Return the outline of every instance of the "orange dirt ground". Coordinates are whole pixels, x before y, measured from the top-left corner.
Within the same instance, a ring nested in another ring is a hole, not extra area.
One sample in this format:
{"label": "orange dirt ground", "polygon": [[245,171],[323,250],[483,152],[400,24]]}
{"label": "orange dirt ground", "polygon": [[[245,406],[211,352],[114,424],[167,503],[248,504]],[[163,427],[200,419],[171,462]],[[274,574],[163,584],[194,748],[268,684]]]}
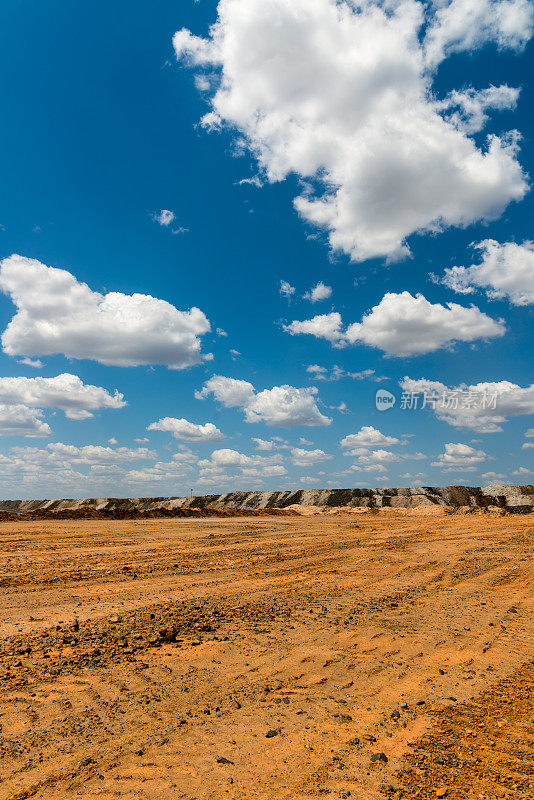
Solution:
{"label": "orange dirt ground", "polygon": [[0,687],[0,800],[82,798],[168,800],[324,798],[534,798],[534,654],[532,629],[534,516],[368,513],[357,515],[191,519],[28,521],[0,523]]}

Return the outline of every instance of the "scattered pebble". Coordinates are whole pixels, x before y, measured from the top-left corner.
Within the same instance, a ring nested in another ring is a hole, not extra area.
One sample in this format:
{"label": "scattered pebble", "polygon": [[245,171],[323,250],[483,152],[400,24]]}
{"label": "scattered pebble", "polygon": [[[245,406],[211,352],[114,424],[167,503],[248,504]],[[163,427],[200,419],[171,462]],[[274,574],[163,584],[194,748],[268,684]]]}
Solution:
{"label": "scattered pebble", "polygon": [[387,756],[382,752],[378,752],[380,753],[376,753],[372,754],[370,758],[371,762],[375,763],[378,762],[385,763],[389,762]]}

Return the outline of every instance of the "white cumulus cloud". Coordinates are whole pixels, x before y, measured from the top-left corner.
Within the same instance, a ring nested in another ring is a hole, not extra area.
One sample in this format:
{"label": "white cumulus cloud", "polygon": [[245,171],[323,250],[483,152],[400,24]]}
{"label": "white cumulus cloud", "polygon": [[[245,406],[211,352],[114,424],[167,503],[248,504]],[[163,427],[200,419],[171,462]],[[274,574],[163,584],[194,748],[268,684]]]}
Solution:
{"label": "white cumulus cloud", "polygon": [[303,219],[327,231],[332,249],[346,252],[355,262],[374,257],[400,258],[410,253],[405,239],[415,232],[432,231],[496,218],[511,201],[523,198],[528,183],[517,159],[518,133],[491,134],[482,144],[475,141],[465,123],[466,116],[483,125],[486,110],[506,101],[504,88],[499,99],[472,92],[457,115],[435,95],[434,78],[439,65],[450,53],[473,50],[490,41],[502,49],[520,50],[532,35],[532,7],[528,0],[454,0],[425,4],[416,0],[402,0],[389,4],[359,0],[219,0],[217,19],[204,39],[183,28],[172,38],[176,55],[201,73],[217,76],[202,125],[211,130],[229,128],[257,159],[262,176],[272,183],[297,174],[305,188],[293,203]]}
{"label": "white cumulus cloud", "polygon": [[384,434],[372,426],[363,426],[357,434],[350,434],[344,437],[340,443],[343,448],[350,448],[354,447],[361,448],[366,448],[380,446],[381,448],[399,444],[399,439],[395,437],[389,436]]}
{"label": "white cumulus cloud", "polygon": [[260,478],[282,476],[288,474],[285,468],[280,462],[280,455],[266,456],[255,455],[250,456],[235,450],[226,448],[213,451],[209,459],[203,459],[198,462],[200,483],[214,484],[221,481],[225,481],[228,477],[228,470],[233,472],[237,471],[237,477],[254,478]]}
{"label": "white cumulus cloud", "polygon": [[148,295],[111,292],[105,295],[90,289],[88,285],[80,282],[68,271],[49,267],[34,259],[14,255],[0,262],[0,289],[10,296],[18,310],[2,335],[3,351],[12,356],[52,355],[60,353],[70,358],[95,360],[107,365],[126,366],[162,364],[174,369],[182,369],[202,361],[200,336],[210,331],[210,323],[202,311],[194,307],[188,311],[180,311],[168,302]]}
{"label": "white cumulus cloud", "polygon": [[511,304],[518,306],[534,304],[534,242],[526,241],[521,244],[510,242],[501,244],[491,239],[486,239],[473,246],[481,252],[481,262],[468,267],[458,266],[446,269],[441,282],[456,292],[470,294],[477,290],[484,290],[490,299],[508,299]]}
{"label": "white cumulus cloud", "polygon": [[[403,392],[418,396],[419,408],[425,407],[438,418],[457,428],[464,428],[483,433],[501,432],[503,423],[512,417],[534,414],[534,384],[523,387],[508,381],[488,382],[481,382],[477,384],[462,384],[450,387],[441,382],[424,379],[412,379],[406,376],[400,383]],[[425,404],[425,393],[427,400]]]}
{"label": "white cumulus cloud", "polygon": [[171,210],[163,209],[154,216],[155,221],[162,226],[167,227],[175,220],[175,213]]}
{"label": "white cumulus cloud", "polygon": [[321,449],[308,450],[303,448],[292,448],[291,453],[293,464],[297,466],[304,467],[311,466],[318,463],[331,459],[331,455],[327,454]]}
{"label": "white cumulus cloud", "polygon": [[[341,315],[337,312],[333,312],[323,315],[318,315],[310,319],[301,321],[295,320],[283,328],[292,335],[305,334],[311,335],[328,341],[335,346],[343,346],[346,342]],[[312,371],[316,365],[312,365]]]}
{"label": "white cumulus cloud", "polygon": [[254,386],[247,381],[215,375],[206,382],[201,390],[195,392],[196,399],[203,399],[213,394],[215,399],[227,407],[243,407],[254,397],[255,391]]}
{"label": "white cumulus cloud", "polygon": [[256,449],[260,451],[266,452],[271,451],[275,449],[275,442],[271,440],[266,440],[256,437],[251,438],[256,444]]}
{"label": "white cumulus cloud", "polygon": [[246,423],[264,422],[268,425],[281,427],[329,425],[332,420],[320,412],[316,401],[317,387],[297,388],[289,385],[277,386],[256,393],[253,385],[246,381],[219,376],[214,376],[204,384],[201,391],[194,393],[199,400],[213,394],[216,400],[228,407],[241,407],[244,411]]}
{"label": "white cumulus cloud", "polygon": [[15,435],[27,437],[38,437],[49,436],[51,432],[50,426],[41,419],[43,412],[39,409],[29,408],[22,404],[2,404],[0,406],[0,435],[5,436]]}
{"label": "white cumulus cloud", "polygon": [[38,359],[33,359],[26,357],[21,359],[20,359],[18,363],[36,369],[40,369],[44,366],[42,362]]}
{"label": "white cumulus cloud", "polygon": [[166,417],[150,424],[146,430],[154,430],[170,432],[177,439],[188,442],[210,442],[220,440],[224,438],[223,434],[213,423],[197,424],[190,422],[183,418],[179,419],[170,417]]}
{"label": "white cumulus cloud", "polygon": [[431,466],[448,468],[449,467],[457,468],[472,467],[485,461],[488,455],[483,451],[462,443],[446,443],[444,453],[440,454],[437,461],[431,463]]}
{"label": "white cumulus cloud", "polygon": [[305,293],[303,297],[309,300],[314,303],[330,298],[332,294],[332,287],[325,285],[321,280],[308,292]]}
{"label": "white cumulus cloud", "polygon": [[284,327],[291,335],[308,334],[328,340],[335,346],[341,347],[350,344],[361,343],[380,349],[390,356],[409,356],[428,353],[449,346],[458,341],[468,342],[504,335],[505,329],[503,322],[494,320],[474,306],[465,307],[455,303],[433,304],[420,294],[414,296],[405,291],[400,294],[386,293],[378,305],[374,306],[368,314],[364,315],[361,322],[351,324],[344,331],[340,313],[334,312],[303,321],[294,321]]}
{"label": "white cumulus cloud", "polygon": [[37,377],[33,378],[17,377],[0,377],[0,403],[24,404],[25,406],[45,408],[60,408],[68,418],[80,420],[92,417],[94,411],[103,408],[120,409],[127,405],[123,395],[116,390],[113,395],[101,387],[83,383],[79,377],[70,373],[65,373],[52,378]]}

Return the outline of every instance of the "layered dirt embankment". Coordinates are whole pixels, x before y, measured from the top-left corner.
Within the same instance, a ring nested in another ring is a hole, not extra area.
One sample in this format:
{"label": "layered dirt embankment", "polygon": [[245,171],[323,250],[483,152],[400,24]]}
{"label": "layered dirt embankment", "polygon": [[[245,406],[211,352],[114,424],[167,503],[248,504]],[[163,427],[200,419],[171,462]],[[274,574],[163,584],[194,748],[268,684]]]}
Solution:
{"label": "layered dirt embankment", "polygon": [[261,515],[266,512],[283,511],[302,514],[302,509],[311,508],[327,510],[392,508],[397,509],[411,509],[423,507],[462,509],[499,509],[513,513],[528,513],[534,509],[534,486],[491,485],[486,487],[466,487],[462,486],[405,488],[304,490],[269,492],[237,492],[225,494],[187,497],[127,498],[102,498],[47,500],[24,500],[0,501],[0,520],[18,519],[21,515],[35,519],[51,516],[58,519],[77,518],[148,518],[157,516],[170,517],[211,516],[237,516],[244,513]]}

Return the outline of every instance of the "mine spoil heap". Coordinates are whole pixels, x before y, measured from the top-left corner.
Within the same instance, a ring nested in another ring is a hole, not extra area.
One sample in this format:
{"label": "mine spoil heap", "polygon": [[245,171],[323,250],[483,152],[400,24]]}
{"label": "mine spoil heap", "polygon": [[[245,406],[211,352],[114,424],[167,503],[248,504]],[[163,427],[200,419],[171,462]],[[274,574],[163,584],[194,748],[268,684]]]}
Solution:
{"label": "mine spoil heap", "polygon": [[64,499],[60,500],[0,500],[0,519],[8,520],[24,517],[36,519],[52,516],[56,518],[146,518],[158,516],[168,517],[261,515],[276,513],[294,513],[299,509],[310,507],[329,509],[379,509],[383,508],[408,509],[431,506],[475,511],[490,509],[513,513],[530,513],[534,507],[534,485],[519,486],[494,484],[484,487],[467,487],[463,486],[403,488],[291,490],[272,492],[234,492],[225,494],[187,497]]}

